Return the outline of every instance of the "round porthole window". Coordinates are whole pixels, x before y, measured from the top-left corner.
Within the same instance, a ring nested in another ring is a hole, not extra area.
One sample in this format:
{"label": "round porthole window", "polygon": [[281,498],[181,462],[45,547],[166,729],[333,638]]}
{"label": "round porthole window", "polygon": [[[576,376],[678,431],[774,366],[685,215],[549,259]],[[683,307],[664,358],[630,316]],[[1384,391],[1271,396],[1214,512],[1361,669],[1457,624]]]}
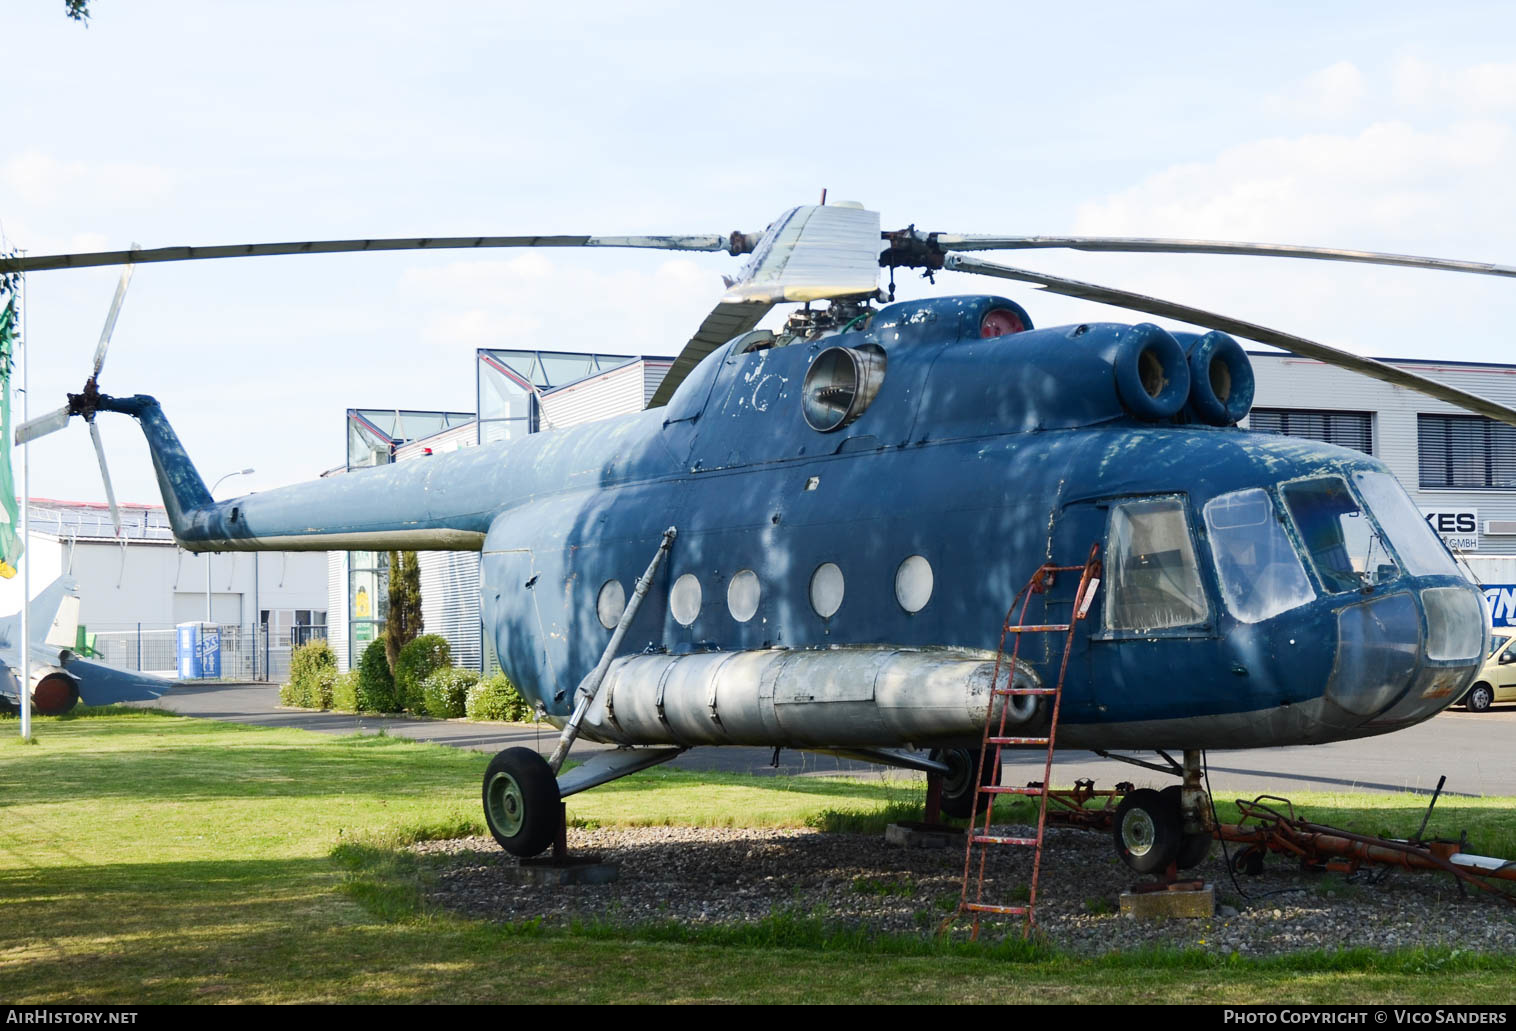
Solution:
{"label": "round porthole window", "polygon": [[919,555],[912,555],[903,561],[898,568],[895,580],[895,591],[898,603],[906,612],[915,613],[925,607],[932,595],[934,584],[933,570],[928,560]]}
{"label": "round porthole window", "polygon": [[751,570],[742,570],[732,577],[727,590],[727,601],[730,613],[733,619],[740,623],[749,621],[757,613],[761,592],[758,576]]}
{"label": "round porthole window", "polygon": [[607,629],[614,629],[618,624],[625,609],[625,593],[620,581],[612,579],[604,583],[600,589],[597,599],[597,616],[602,625]]}
{"label": "round porthole window", "polygon": [[821,565],[814,572],[810,580],[809,595],[813,610],[823,618],[830,618],[839,610],[843,600],[845,585],[842,571],[836,564],[828,562]]}
{"label": "round porthole window", "polygon": [[693,624],[699,613],[702,601],[702,590],[698,578],[693,574],[686,573],[678,578],[671,589],[669,597],[670,610],[676,621],[683,626],[689,626]]}

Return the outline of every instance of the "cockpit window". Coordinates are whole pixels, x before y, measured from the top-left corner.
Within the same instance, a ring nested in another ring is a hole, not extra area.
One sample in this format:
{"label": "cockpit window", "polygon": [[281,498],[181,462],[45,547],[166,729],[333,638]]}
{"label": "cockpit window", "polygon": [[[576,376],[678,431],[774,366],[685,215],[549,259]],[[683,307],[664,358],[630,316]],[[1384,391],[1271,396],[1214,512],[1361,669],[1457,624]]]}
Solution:
{"label": "cockpit window", "polygon": [[1188,626],[1206,621],[1207,605],[1200,581],[1184,506],[1177,498],[1123,503],[1112,507],[1108,543],[1108,591],[1105,615],[1107,629],[1144,630]]}
{"label": "cockpit window", "polygon": [[1330,593],[1345,593],[1387,582],[1399,575],[1399,569],[1378,530],[1360,507],[1341,477],[1331,476],[1285,484],[1281,488],[1283,499],[1323,587]]}
{"label": "cockpit window", "polygon": [[1460,575],[1455,560],[1397,481],[1388,473],[1359,471],[1353,477],[1360,494],[1384,530],[1401,561],[1412,575]]}
{"label": "cockpit window", "polygon": [[1230,612],[1243,623],[1258,622],[1312,600],[1315,596],[1302,564],[1278,516],[1267,490],[1253,488],[1220,496],[1207,503],[1203,513],[1223,597]]}

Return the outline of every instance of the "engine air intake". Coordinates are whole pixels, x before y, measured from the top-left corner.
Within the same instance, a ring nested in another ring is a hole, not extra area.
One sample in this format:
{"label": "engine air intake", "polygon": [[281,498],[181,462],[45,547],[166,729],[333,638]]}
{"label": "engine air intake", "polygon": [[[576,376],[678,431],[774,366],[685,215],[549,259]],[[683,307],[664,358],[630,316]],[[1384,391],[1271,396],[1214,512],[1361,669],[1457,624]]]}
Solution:
{"label": "engine air intake", "polygon": [[812,363],[804,379],[802,409],[807,424],[819,432],[829,432],[839,429],[859,417],[875,397],[883,380],[887,362],[884,351],[876,345],[866,344],[859,348],[833,346],[822,351]]}

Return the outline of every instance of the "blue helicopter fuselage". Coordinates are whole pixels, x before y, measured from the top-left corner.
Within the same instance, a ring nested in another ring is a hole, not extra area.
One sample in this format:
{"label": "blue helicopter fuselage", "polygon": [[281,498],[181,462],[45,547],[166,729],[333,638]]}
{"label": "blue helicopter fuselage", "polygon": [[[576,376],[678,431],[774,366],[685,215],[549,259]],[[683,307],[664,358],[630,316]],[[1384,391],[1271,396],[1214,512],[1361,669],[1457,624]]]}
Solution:
{"label": "blue helicopter fuselage", "polygon": [[[1079,565],[1096,543],[1107,566],[1089,618],[1077,624],[1062,703],[1059,745],[1093,748],[1215,748],[1314,743],[1385,732],[1426,719],[1462,695],[1488,643],[1478,594],[1455,567],[1381,463],[1357,451],[1203,422],[1206,397],[1170,397],[1189,373],[1151,360],[1143,348],[1159,334],[1194,356],[1220,335],[1171,337],[1155,327],[1099,323],[982,337],[987,312],[1020,309],[1001,298],[972,296],[893,304],[836,332],[813,338],[747,334],[707,357],[661,409],[213,504],[154,405],[119,406],[144,422],[180,543],[196,551],[271,547],[481,549],[481,614],[504,671],[549,717],[564,719],[668,525],[679,535],[623,641],[622,654],[666,657],[843,653],[885,656],[917,652],[993,659],[1010,602],[1041,564]],[[864,718],[822,719],[814,734],[770,717],[722,721],[712,678],[709,740],[735,743],[929,745],[971,740],[939,720],[896,717],[886,733]],[[818,430],[802,411],[816,359],[838,348],[873,357],[877,388],[841,424]],[[696,743],[663,713],[664,683],[642,685],[657,696],[657,720],[635,733],[611,718],[590,721],[589,735],[635,743]],[[1024,640],[1019,657],[1045,684],[1057,681],[1063,637],[1043,633]],[[1077,577],[1066,575],[1033,603],[1031,622],[1068,622]],[[1224,396],[1247,371],[1234,363],[1194,389]],[[776,687],[755,672],[752,693],[773,703]],[[858,705],[872,687],[831,696]]]}

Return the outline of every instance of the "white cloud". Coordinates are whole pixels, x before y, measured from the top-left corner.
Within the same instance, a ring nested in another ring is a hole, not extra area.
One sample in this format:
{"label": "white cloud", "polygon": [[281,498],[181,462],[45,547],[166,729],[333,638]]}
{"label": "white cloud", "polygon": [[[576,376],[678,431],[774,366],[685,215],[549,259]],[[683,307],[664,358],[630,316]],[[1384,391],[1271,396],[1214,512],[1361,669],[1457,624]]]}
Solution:
{"label": "white cloud", "polygon": [[168,169],[155,165],[127,162],[101,162],[67,161],[37,150],[28,150],[0,165],[0,181],[27,207],[35,209],[96,209],[109,203],[107,210],[149,208],[171,196],[179,184],[179,177]]}
{"label": "white cloud", "polygon": [[1342,118],[1354,113],[1369,93],[1365,77],[1355,64],[1344,60],[1315,72],[1299,83],[1281,93],[1266,97],[1265,106],[1276,113],[1313,118]]}
{"label": "white cloud", "polygon": [[1513,208],[1506,182],[1516,145],[1510,125],[1487,121],[1466,123],[1436,132],[1421,131],[1403,123],[1378,123],[1355,135],[1316,134],[1294,138],[1256,141],[1226,150],[1209,162],[1178,165],[1157,174],[1137,186],[1080,208],[1077,219],[1082,231],[1114,235],[1168,235],[1322,242],[1346,232],[1368,233],[1377,238],[1403,236],[1406,223],[1438,216],[1473,230],[1486,226],[1492,214],[1510,216]]}
{"label": "white cloud", "polygon": [[[428,347],[484,347],[606,351],[614,353],[676,354],[723,292],[717,266],[682,258],[664,260],[651,270],[626,267],[625,255],[572,256],[530,252],[500,260],[456,262],[433,268],[412,268],[402,276],[402,287],[424,314],[419,336]],[[608,272],[605,265],[623,266]]]}
{"label": "white cloud", "polygon": [[[1077,231],[1091,235],[1171,237],[1309,244],[1516,263],[1516,200],[1510,195],[1508,170],[1516,159],[1516,139],[1509,124],[1487,119],[1429,132],[1396,122],[1375,124],[1355,134],[1320,134],[1255,141],[1220,152],[1213,160],[1173,166],[1128,189],[1080,207]],[[1066,274],[1217,310],[1369,354],[1440,355],[1473,360],[1509,360],[1506,342],[1488,328],[1510,318],[1516,305],[1507,280],[1336,263],[1208,256],[1132,257],[1080,255],[1067,258]]]}
{"label": "white cloud", "polygon": [[1516,110],[1516,63],[1486,63],[1460,68],[1447,68],[1408,56],[1397,62],[1392,75],[1394,97],[1401,103],[1418,108],[1434,108],[1465,112],[1494,112]]}

